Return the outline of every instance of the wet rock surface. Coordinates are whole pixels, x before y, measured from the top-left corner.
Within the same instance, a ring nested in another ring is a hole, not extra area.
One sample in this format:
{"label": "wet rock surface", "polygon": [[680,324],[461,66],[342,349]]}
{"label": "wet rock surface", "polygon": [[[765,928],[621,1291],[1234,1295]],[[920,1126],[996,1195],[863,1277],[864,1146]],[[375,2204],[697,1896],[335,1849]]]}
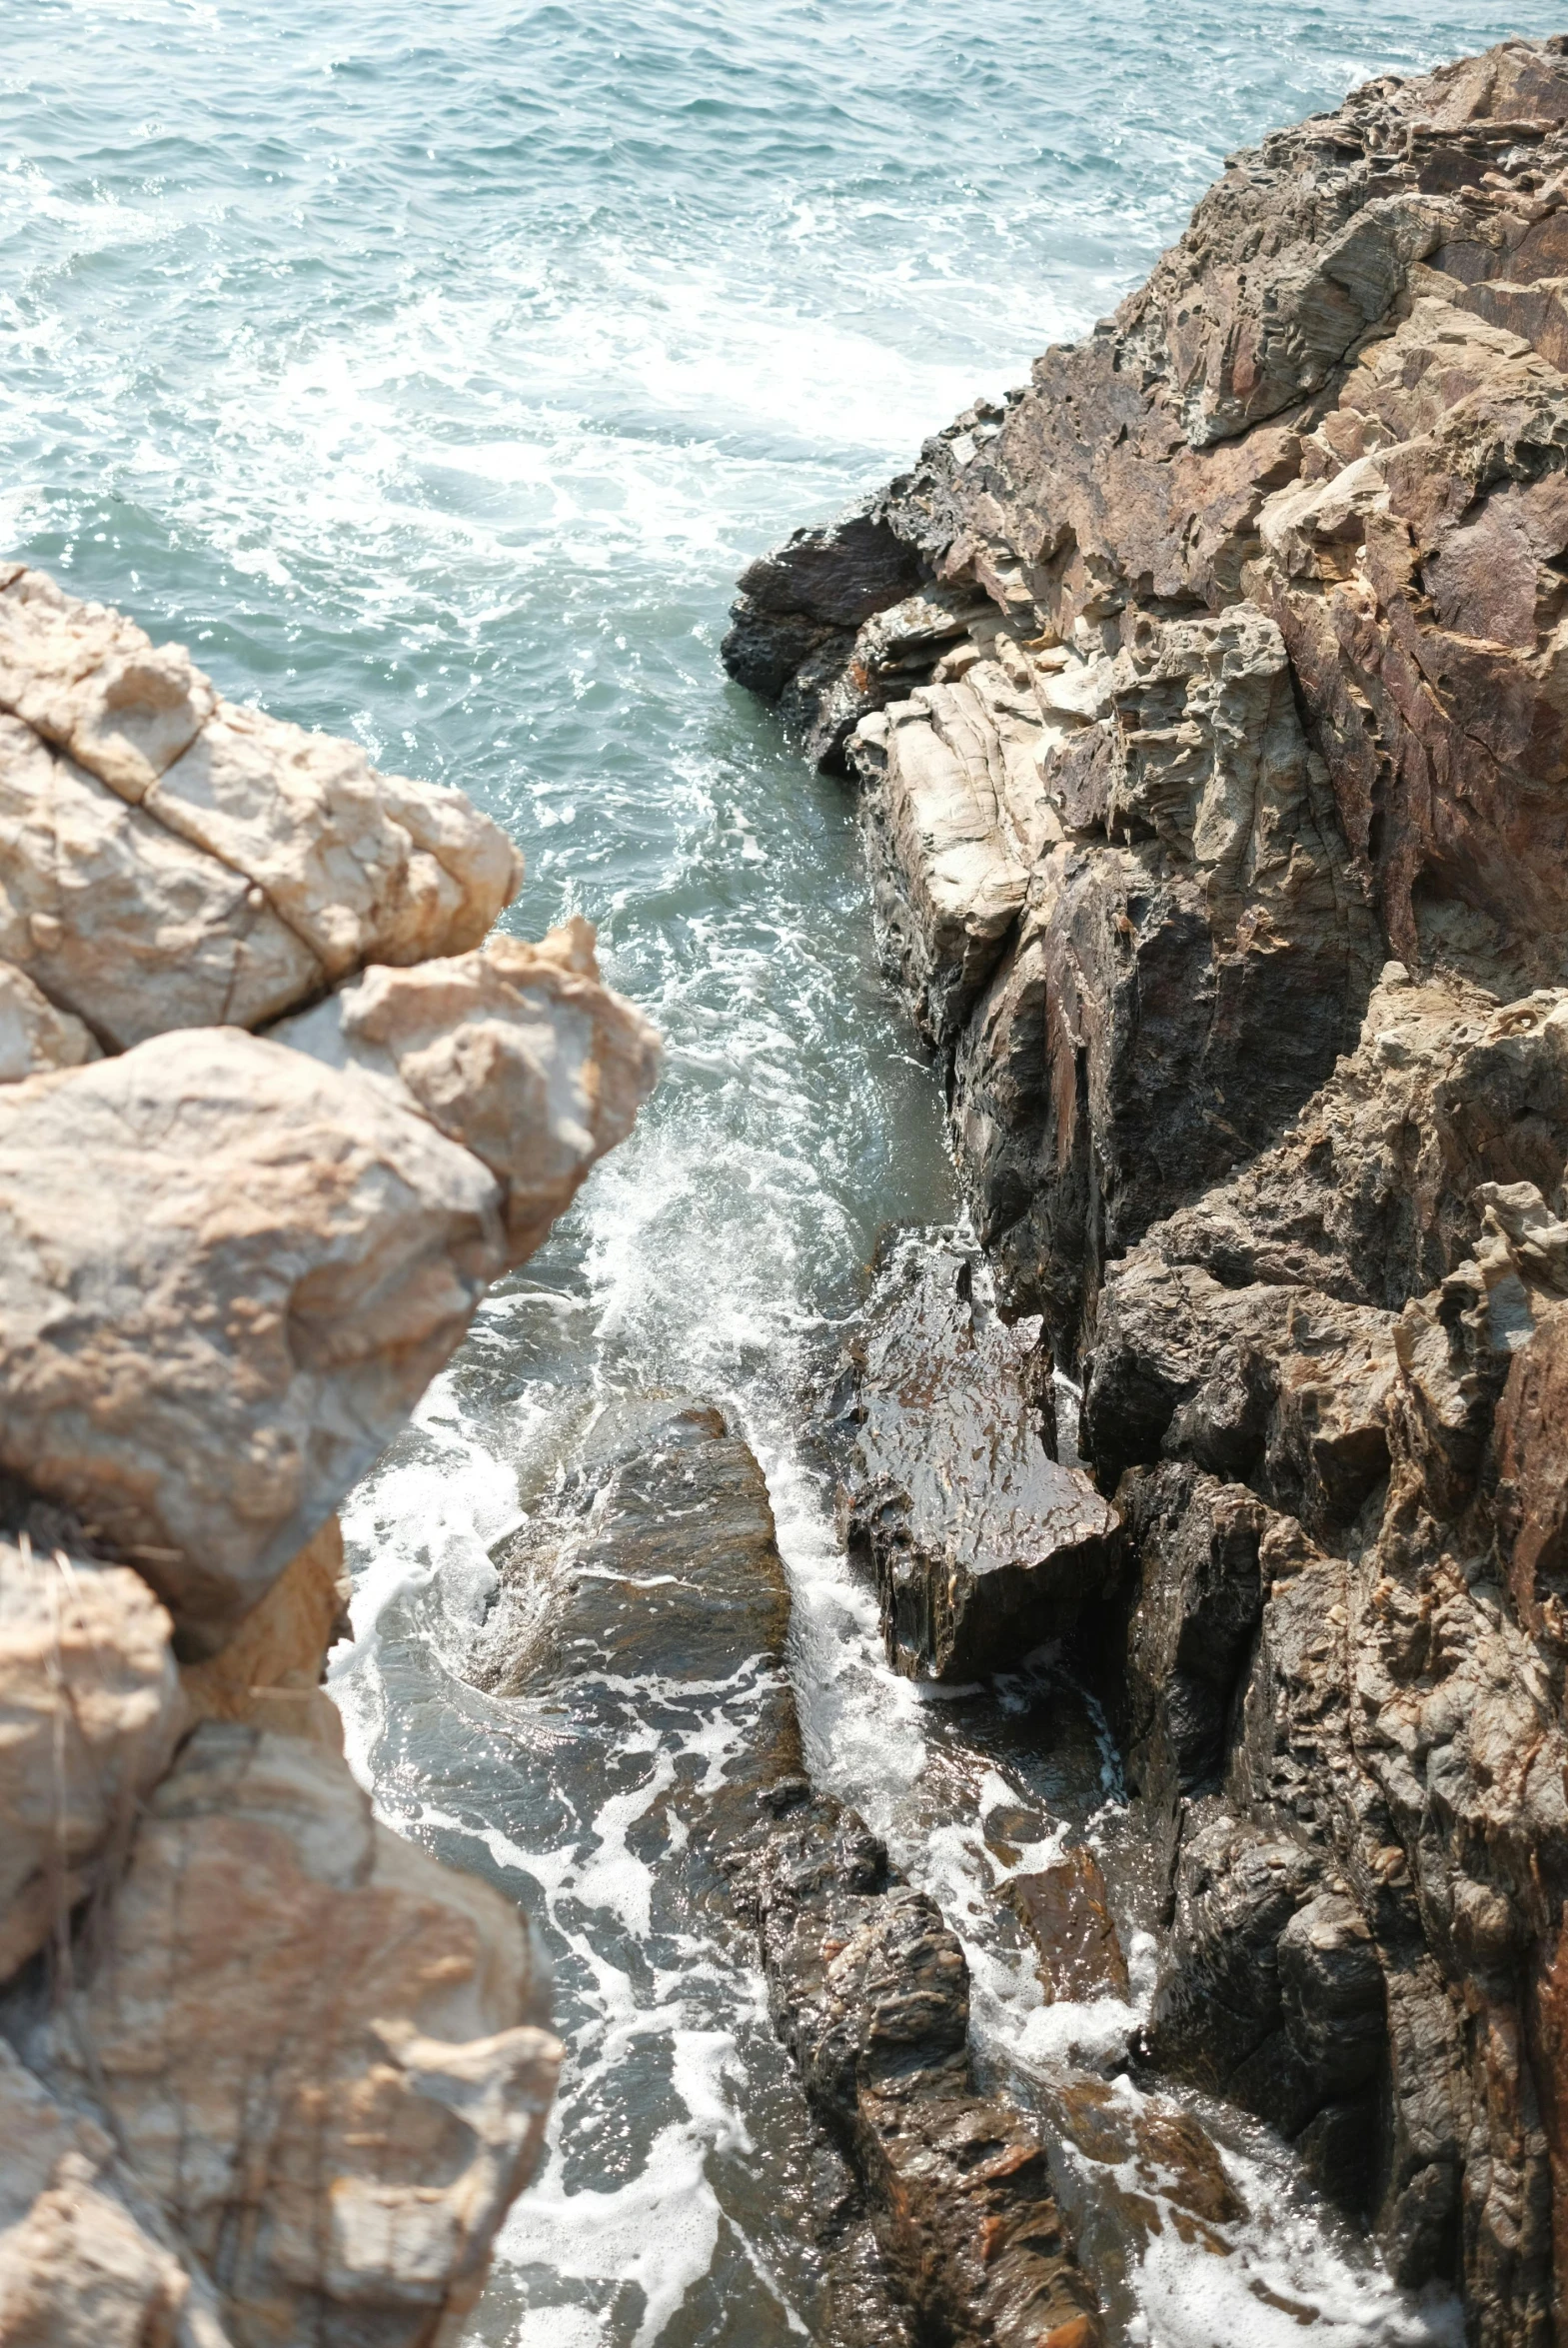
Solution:
{"label": "wet rock surface", "polygon": [[[476,1675],[494,1696],[551,1707],[558,1784],[576,1783],[578,1740],[623,1736],[631,1691],[677,1755],[669,1774],[657,1765],[638,1800],[633,1846],[648,1876],[644,1947],[656,1967],[699,1922],[750,1957],[735,1914],[761,1933],[772,2011],[800,2078],[783,2104],[758,2088],[753,2125],[765,2128],[773,2190],[790,2195],[814,2247],[812,2333],[850,2348],[900,2348],[936,2327],[953,2340],[1034,2341],[1094,2306],[1053,2211],[1040,2143],[1019,2114],[975,2085],[967,2047],[967,1974],[961,1948],[930,1900],[890,1877],[884,1851],[849,1812],[809,1790],[785,1659],[790,1600],[765,1481],[754,1455],[718,1409],[680,1397],[613,1400],[581,1439],[550,1503],[497,1553],[503,1584],[480,1649]],[[813,2004],[830,1972],[832,2005]]]}
{"label": "wet rock surface", "polygon": [[962,1246],[914,1243],[895,1248],[882,1270],[852,1348],[838,1421],[852,1431],[839,1507],[848,1543],[875,1571],[887,1660],[905,1675],[961,1680],[1012,1663],[1071,1624],[1081,1607],[1101,1603],[1114,1589],[1118,1555],[1116,1518],[1086,1475],[1055,1460],[1052,1389],[1037,1322],[1008,1325],[997,1316],[984,1264]]}
{"label": "wet rock surface", "polygon": [[774,2015],[798,2064],[811,2102],[848,2148],[872,2195],[872,2221],[883,2256],[920,2327],[956,2343],[1057,2341],[1058,2348],[1090,2348],[1103,2337],[1091,2292],[1070,2251],[1038,2136],[1017,2111],[976,2089],[967,2048],[967,1969],[961,1947],[932,1900],[889,1873],[885,1851],[854,1814],[802,1785],[780,1790],[778,1821],[758,1828],[729,1862],[738,1903],[759,1928]]}
{"label": "wet rock surface", "polygon": [[[783,689],[813,710],[858,708],[843,754],[861,796],[884,957],[945,1071],[959,1171],[1005,1306],[1039,1314],[1056,1361],[1083,1376],[1082,1452],[1122,1520],[1124,1622],[1106,1679],[1137,1811],[1161,1874],[1159,1979],[1139,2062],[1274,2121],[1327,2192],[1369,2226],[1401,2283],[1456,2282],[1483,2348],[1542,2340],[1568,2278],[1568,2135],[1564,2135],[1561,1377],[1568,1131],[1559,1061],[1568,955],[1561,707],[1568,350],[1556,291],[1568,256],[1568,41],[1516,42],[1405,84],[1387,78],[1231,162],[1178,245],[1086,343],[1045,353],[1025,389],[960,416],[861,517],[917,558],[918,583],[888,582],[886,611],[983,597],[980,618],[873,674],[874,617]],[[831,533],[804,534],[773,558],[776,600],[791,564],[831,568]]]}

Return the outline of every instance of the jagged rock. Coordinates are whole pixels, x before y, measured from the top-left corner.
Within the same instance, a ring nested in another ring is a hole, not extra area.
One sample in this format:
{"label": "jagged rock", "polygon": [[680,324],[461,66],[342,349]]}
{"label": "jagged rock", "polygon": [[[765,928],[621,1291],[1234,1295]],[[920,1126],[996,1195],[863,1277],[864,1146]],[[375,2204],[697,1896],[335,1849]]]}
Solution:
{"label": "jagged rock", "polygon": [[759,1830],[731,1862],[738,1904],[759,1929],[772,2011],[800,2068],[811,2101],[845,2142],[868,2184],[878,2241],[917,2322],[961,2348],[984,2342],[999,2348],[1093,2348],[1103,2337],[1087,2284],[1075,2264],[1053,2200],[1040,2141],[1015,2109],[976,2090],[967,2054],[967,1969],[961,1947],[928,1898],[890,1875],[882,1847],[853,1813],[819,1795]]}
{"label": "jagged rock", "polygon": [[867,1556],[876,1574],[888,1660],[907,1675],[959,1679],[1002,1666],[1070,1625],[1083,1604],[1109,1595],[1117,1570],[1116,1516],[1081,1471],[1057,1464],[1048,1441],[1049,1382],[1036,1323],[1004,1324],[997,1316],[982,1267],[959,1245],[915,1242],[897,1249],[884,1270],[853,1346],[855,1437],[840,1508],[850,1548]]}
{"label": "jagged rock", "polygon": [[326,982],[321,961],[242,873],[185,841],[48,745],[15,717],[0,718],[0,953],[115,1051],[172,1028],[224,1024],[257,1026],[318,991]]}
{"label": "jagged rock", "polygon": [[503,1186],[509,1251],[516,1261],[530,1254],[576,1193],[592,1164],[626,1138],[660,1071],[660,1046],[654,1031],[638,1013],[599,984],[592,927],[576,918],[538,945],[497,935],[478,954],[423,963],[413,971],[379,967],[274,1032],[276,1038],[334,1068],[355,1067],[377,1080],[483,1162]]}
{"label": "jagged rock", "polygon": [[64,1934],[70,1910],[101,1882],[105,1863],[112,1867],[134,1825],[138,1803],[165,1772],[189,1720],[169,1642],[170,1618],[135,1571],[0,1541],[0,1981],[7,1978],[55,1933]]}
{"label": "jagged rock", "polygon": [[[1141,1800],[1172,1864],[1151,2050],[1164,2064],[1283,2123],[1333,2193],[1371,2216],[1396,2278],[1460,2280],[1477,2348],[1535,2348],[1568,2284],[1567,1966],[1558,1356],[1564,1345],[1568,841],[1563,818],[1568,478],[1568,39],[1516,42],[1406,83],[1386,78],[1231,162],[1178,245],[1087,342],[1043,355],[1027,389],[957,419],[868,510],[920,563],[924,587],[988,596],[1045,725],[1067,730],[1042,763],[1062,841],[1019,851],[1002,815],[963,840],[969,874],[1005,874],[1013,925],[960,919],[939,946],[883,800],[918,720],[861,722],[881,916],[928,1029],[950,1055],[959,1164],[1010,1304],[1043,1308],[1054,1345],[1087,1364],[1082,1441],[1108,1491],[1119,1476],[1138,1591],[1126,1676]],[[963,687],[982,665],[974,624],[900,704]],[[1255,744],[1274,854],[1237,863]],[[838,676],[822,649],[792,690],[820,706]],[[1358,1048],[1328,1075],[1386,949]]]}
{"label": "jagged rock", "polygon": [[21,970],[0,963],[0,1084],[61,1068],[78,1066],[99,1057],[99,1047],[88,1030],[74,1017],[57,1009]]}
{"label": "jagged rock", "polygon": [[179,1679],[192,1717],[245,1721],[277,1733],[303,1735],[340,1754],[343,1748],[343,1722],[336,1706],[321,1686],[328,1649],[338,1638],[352,1635],[349,1620],[350,1586],[339,1519],[332,1515],[300,1550],[212,1659],[183,1666]]}
{"label": "jagged rock", "polygon": [[111,2136],[95,2122],[54,2102],[0,2039],[0,2115],[7,2155],[0,2167],[0,2335],[11,2348],[237,2348],[210,2286],[118,2158]]}
{"label": "jagged rock", "polygon": [[72,599],[40,573],[7,568],[0,601],[0,953],[27,966],[46,992],[119,1048],[174,1026],[263,1023],[370,960],[400,965],[475,948],[519,885],[522,864],[504,834],[457,792],[378,774],[360,748],[222,702],[180,646],[155,647],[124,615]]}
{"label": "jagged rock", "polygon": [[[136,1561],[170,1604],[189,1647],[213,1643],[253,1604],[384,1446],[461,1336],[487,1280],[531,1250],[597,1157],[622,1137],[658,1071],[652,1032],[597,984],[586,937],[368,980],[345,1014],[371,1068],[321,1067],[304,1053],[225,1030],[157,1038],[125,1056],[0,1092],[0,1390],[6,1398],[0,1460]],[[474,1153],[447,1139],[438,1124],[460,1132],[505,1171],[504,1191]],[[83,1167],[91,1169],[92,1208],[82,1206]]]}
{"label": "jagged rock", "polygon": [[861,625],[919,586],[920,564],[885,525],[860,510],[852,510],[824,529],[797,532],[784,547],[752,563],[739,581],[740,594],[721,653],[735,679],[767,700],[784,703],[784,721],[812,739],[816,756],[831,755],[832,719],[820,725],[819,694],[843,672]]}
{"label": "jagged rock", "polygon": [[544,2027],[546,1985],[522,1917],[488,1885],[448,1870],[373,1821],[370,1802],[341,1761],[301,1741],[230,1722],[205,1721],[149,1801],[113,1905],[113,1928],[98,1964],[58,2012],[21,2028],[22,2054],[49,2092],[101,2113],[124,2158],[222,2294],[227,2325],[242,2348],[348,2327],[370,2348],[412,2348],[452,2326],[479,2294],[495,2229],[536,2162],[562,2050]]}
{"label": "jagged rock", "polygon": [[1008,1876],[1004,1893],[1038,1950],[1038,1973],[1046,2002],[1087,2000],[1098,1996],[1127,1997],[1129,1977],[1101,1871],[1091,1851],[1077,1845],[1047,1868]]}

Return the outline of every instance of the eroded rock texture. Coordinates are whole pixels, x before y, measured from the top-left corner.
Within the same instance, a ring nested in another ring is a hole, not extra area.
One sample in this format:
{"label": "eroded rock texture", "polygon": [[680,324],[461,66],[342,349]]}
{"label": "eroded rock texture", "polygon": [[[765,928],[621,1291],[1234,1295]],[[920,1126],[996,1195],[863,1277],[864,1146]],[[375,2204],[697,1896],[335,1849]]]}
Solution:
{"label": "eroded rock texture", "polygon": [[964,2348],[1096,2347],[1103,2337],[1092,2294],[1076,2264],[1052,2191],[1040,2138],[1018,2112],[975,2086],[967,2046],[968,1976],[962,1948],[931,1900],[890,1873],[884,1849],[855,1815],[823,1795],[807,1799],[804,1785],[781,1791],[779,1820],[761,1827],[730,1862],[739,1905],[758,1925],[775,2021],[796,2057],[809,2097],[867,2179],[878,2242],[919,2330]]}
{"label": "eroded rock texture", "polygon": [[[1405,85],[1387,78],[1235,159],[1147,282],[1082,344],[1045,353],[1026,388],[942,431],[854,524],[886,580],[881,610],[822,624],[789,682],[777,630],[775,691],[814,755],[858,782],[885,958],[944,1067],[959,1165],[1005,1303],[1041,1315],[1056,1360],[1085,1374],[1082,1450],[1121,1518],[1125,1585],[1114,1687],[1133,1785],[1167,1880],[1161,1983],[1145,2061],[1276,2120],[1331,2192],[1374,2227],[1401,2279],[1460,2281],[1476,2341],[1511,2348],[1552,2338],[1568,2288],[1568,2060],[1563,1703],[1568,1105],[1561,1058],[1568,1011],[1568,39],[1513,43]],[[764,565],[770,613],[826,611],[837,539],[806,532]]]}
{"label": "eroded rock texture", "polygon": [[224,704],[183,652],[13,566],[0,566],[0,2112],[9,2148],[0,2185],[0,2333],[7,2342],[270,2348],[308,2339],[415,2348],[455,2341],[483,2283],[494,2232],[536,2161],[561,2055],[529,1923],[506,1900],[381,1828],[342,1757],[342,1724],[321,1686],[327,1648],[347,1626],[337,1503],[396,1432],[461,1338],[488,1281],[532,1252],[599,1157],[625,1137],[659,1070],[653,1031],[600,984],[589,928],[577,921],[537,946],[485,934],[518,885],[517,852],[461,795],[379,775],[357,749]]}

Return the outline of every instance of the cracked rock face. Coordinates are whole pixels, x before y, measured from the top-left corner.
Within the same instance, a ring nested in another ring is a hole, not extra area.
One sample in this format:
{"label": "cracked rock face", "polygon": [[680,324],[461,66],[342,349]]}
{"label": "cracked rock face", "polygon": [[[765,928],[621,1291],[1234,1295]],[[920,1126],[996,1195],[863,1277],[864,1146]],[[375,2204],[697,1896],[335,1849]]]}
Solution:
{"label": "cracked rock face", "polygon": [[[959,417],[855,521],[886,582],[882,611],[843,612],[788,678],[782,632],[772,684],[810,749],[859,785],[884,954],[945,1069],[958,1166],[1005,1304],[1042,1315],[1051,1349],[1084,1372],[1083,1450],[1122,1518],[1125,1572],[1114,1695],[1137,1801],[1167,1884],[1160,1985],[1143,2061],[1270,2117],[1329,2191],[1374,2229],[1402,2282],[1457,2281],[1481,2348],[1536,2348],[1568,2290],[1568,2024],[1563,1715],[1568,1103],[1562,1072],[1568,944],[1565,582],[1568,565],[1568,38],[1502,46],[1406,84],[1386,78],[1231,161],[1179,243],[1089,340],[1043,354],[1024,389]],[[773,614],[826,610],[838,540],[803,532],[765,564]],[[940,639],[903,626],[923,601],[947,616]]]}
{"label": "cracked rock face", "polygon": [[493,2228],[535,2161],[562,2051],[545,2027],[545,1991],[525,1924],[509,1902],[477,1880],[446,1869],[378,1824],[346,1765],[298,1739],[209,1720],[153,1795],[116,1899],[112,1946],[89,1986],[22,2040],[33,2070],[58,2095],[99,2098],[127,2160],[221,2291],[238,2342],[298,2336],[354,2316],[363,2340],[412,2348],[477,2298]]}
{"label": "cracked rock face", "polygon": [[529,1925],[506,1900],[380,1828],[342,1757],[342,1721],[322,1688],[327,1648],[347,1628],[337,1503],[396,1432],[460,1340],[488,1281],[532,1252],[599,1157],[625,1138],[659,1071],[653,1031],[600,984],[590,929],[578,921],[538,945],[484,937],[522,874],[512,843],[460,795],[377,774],[359,749],[223,703],[183,651],[11,564],[0,568],[0,2121],[13,2148],[0,2181],[0,2334],[20,2348],[272,2348],[309,2337],[408,2348],[455,2342],[482,2287],[495,2230],[536,2163],[560,2057]]}
{"label": "cracked rock face", "polygon": [[115,1050],[176,1027],[265,1024],[368,962],[404,965],[475,948],[518,888],[522,865],[506,836],[458,793],[379,774],[358,747],[225,703],[180,646],[156,646],[124,615],[68,596],[43,574],[0,565],[0,953]]}

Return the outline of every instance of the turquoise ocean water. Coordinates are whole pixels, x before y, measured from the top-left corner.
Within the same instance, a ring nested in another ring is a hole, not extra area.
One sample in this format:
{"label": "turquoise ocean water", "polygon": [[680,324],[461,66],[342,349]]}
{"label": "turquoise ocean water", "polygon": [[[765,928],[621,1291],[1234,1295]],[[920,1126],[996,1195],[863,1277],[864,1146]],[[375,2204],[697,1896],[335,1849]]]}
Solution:
{"label": "turquoise ocean water", "polygon": [[[817,1765],[891,1825],[930,1755],[921,1707],[881,1677],[794,1435],[801,1360],[846,1309],[879,1228],[953,1213],[933,1081],[875,976],[852,826],[838,786],[806,775],[716,663],[731,580],[749,554],[887,475],[961,405],[1023,379],[1032,354],[1102,315],[1172,237],[1227,150],[1337,98],[1356,81],[1564,22],[1537,0],[1081,0],[1080,6],[611,0],[591,9],[483,0],[7,0],[0,49],[0,549],[190,645],[229,694],[361,740],[387,766],[461,785],[515,832],[530,866],[511,924],[534,933],[571,910],[597,921],[610,972],[671,1039],[671,1074],[643,1124],[540,1257],[488,1310],[467,1353],[353,1508],[360,1638],[335,1671],[356,1758],[388,1816],[530,1899],[554,1938],[571,2062],[544,2180],[518,2211],[473,2338],[525,2348],[780,2341],[812,2333],[815,2271],[768,2168],[787,2089],[742,1955],[640,1947],[637,1860],[580,1784],[555,1828],[540,1821],[537,1743],[463,1688],[463,1630],[487,1602],[488,1548],[530,1505],[606,1386],[666,1383],[719,1396],[741,1416],[768,1467],[799,1600],[799,1673]],[[1315,2308],[1320,2340],[1441,2338],[1444,2312],[1408,2309],[1279,2186],[1265,2145],[1248,2173],[1259,2222],[1228,2267]],[[1138,2348],[1212,2348],[1300,2336],[1266,2298],[1174,2259],[1138,2280],[1124,2326]],[[912,1854],[962,1923],[976,1904],[960,1818]],[[1035,2027],[1000,1978],[976,2008],[1001,2053]],[[648,1723],[629,1727],[627,1755],[658,1754]]]}

